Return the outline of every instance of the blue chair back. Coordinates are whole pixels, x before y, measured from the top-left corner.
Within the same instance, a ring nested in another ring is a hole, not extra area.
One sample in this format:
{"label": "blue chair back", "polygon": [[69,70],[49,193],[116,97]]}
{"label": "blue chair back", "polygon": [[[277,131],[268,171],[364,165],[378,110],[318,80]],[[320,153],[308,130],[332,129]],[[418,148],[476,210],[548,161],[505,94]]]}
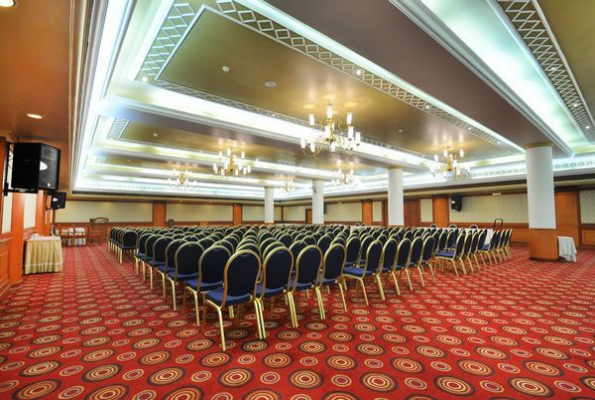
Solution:
{"label": "blue chair back", "polygon": [[291,235],[287,234],[283,234],[279,239],[279,242],[283,243],[287,248],[291,248],[290,247],[293,243],[293,239]]}
{"label": "blue chair back", "polygon": [[187,242],[178,248],[175,257],[175,272],[174,279],[177,279],[177,275],[186,275],[197,274],[198,272],[199,261],[204,251],[200,244],[193,242]]}
{"label": "blue chair back", "polygon": [[177,251],[183,244],[188,243],[184,240],[180,239],[173,239],[169,244],[166,249],[165,254],[165,264],[166,266],[171,268],[175,268],[175,256]]}
{"label": "blue chair back", "polygon": [[420,262],[422,254],[423,243],[423,239],[420,237],[418,237],[413,240],[411,247],[410,264],[411,265],[416,265]]}
{"label": "blue chair back", "polygon": [[396,263],[396,268],[400,269],[408,266],[411,253],[411,242],[409,239],[403,238],[399,244],[397,252]]}
{"label": "blue chair back", "polygon": [[325,235],[326,236],[323,236],[318,240],[317,245],[321,250],[324,255],[329,248],[331,244],[332,240],[333,239],[329,236]]}
{"label": "blue chair back", "polygon": [[381,266],[382,246],[381,242],[377,241],[373,241],[368,247],[365,258],[365,264],[364,269],[376,273],[380,271]]}
{"label": "blue chair back", "polygon": [[289,248],[292,253],[294,261],[294,263],[297,262],[297,259],[302,250],[307,247],[306,243],[302,241],[295,241],[291,246],[290,248]]}
{"label": "blue chair back", "polygon": [[349,266],[358,262],[361,245],[361,240],[357,237],[353,237],[347,241],[346,250],[346,262]]}
{"label": "blue chair back", "polygon": [[153,247],[153,262],[166,262],[166,250],[169,245],[174,239],[167,237],[161,237],[154,242]]}
{"label": "blue chair back", "polygon": [[398,244],[395,239],[389,239],[384,246],[383,250],[382,261],[382,267],[385,269],[391,269],[395,266]]}
{"label": "blue chair back", "polygon": [[435,242],[435,240],[433,236],[428,236],[425,240],[423,244],[422,255],[422,263],[425,264],[429,261],[430,261],[434,254]]}
{"label": "blue chair back", "polygon": [[467,256],[468,255],[470,254],[473,238],[473,234],[471,233],[466,233],[468,234],[462,233],[460,234],[464,236],[465,236],[465,242],[463,251],[463,255]]}
{"label": "blue chair back", "polygon": [[229,261],[231,254],[227,248],[219,245],[214,245],[202,253],[199,262],[199,291],[201,283],[213,283],[222,282],[224,277],[224,271],[228,261]]}
{"label": "blue chair back", "polygon": [[464,254],[465,237],[466,236],[462,234],[458,236],[455,249],[454,250],[454,255],[458,257]]}
{"label": "blue chair back", "polygon": [[255,295],[257,279],[261,271],[261,266],[259,256],[255,253],[247,250],[235,253],[229,260],[224,271],[224,292],[221,307],[225,306],[227,296],[238,296]]}
{"label": "blue chair back", "polygon": [[[283,246],[272,249],[267,256],[263,265],[264,286],[268,289],[279,289],[284,288],[289,291],[290,289],[290,277],[293,270],[293,256],[290,250]],[[264,291],[262,291],[262,295],[264,296]]]}
{"label": "blue chair back", "polygon": [[298,256],[295,269],[296,271],[296,280],[300,283],[313,283],[317,279],[323,256],[319,248],[314,245],[309,245],[302,250]]}
{"label": "blue chair back", "polygon": [[344,246],[337,244],[330,247],[325,254],[324,258],[323,267],[323,275],[324,279],[338,279],[342,274],[345,263],[346,257],[346,250]]}

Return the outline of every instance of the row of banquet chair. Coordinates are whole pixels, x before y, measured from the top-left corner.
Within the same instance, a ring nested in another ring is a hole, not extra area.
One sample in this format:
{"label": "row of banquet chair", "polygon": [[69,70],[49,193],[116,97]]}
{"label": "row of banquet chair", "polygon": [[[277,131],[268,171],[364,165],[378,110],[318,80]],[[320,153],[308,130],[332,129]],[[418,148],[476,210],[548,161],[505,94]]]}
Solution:
{"label": "row of banquet chair", "polygon": [[320,226],[274,225],[270,226],[242,226],[233,228],[209,227],[163,229],[159,228],[113,228],[108,239],[108,250],[115,252],[121,263],[125,254],[132,254],[135,272],[145,280],[148,274],[151,289],[153,288],[155,272],[161,279],[163,298],[167,296],[167,286],[171,289],[173,308],[177,310],[176,287],[181,287],[184,305],[188,294],[193,298],[197,326],[201,324],[199,301],[203,304],[202,325],[206,323],[207,311],[210,307],[217,312],[222,345],[225,350],[223,309],[227,308],[232,318],[237,310],[239,320],[245,303],[254,303],[259,338],[265,339],[264,300],[270,299],[272,313],[275,297],[283,297],[287,305],[292,327],[298,327],[298,317],[294,297],[294,293],[315,291],[320,319],[325,319],[326,311],[321,291],[336,286],[339,290],[343,307],[347,311],[345,292],[349,280],[356,283],[356,296],[361,288],[365,305],[369,304],[365,283],[368,278],[375,282],[381,299],[385,300],[382,276],[393,281],[396,294],[400,295],[399,282],[404,271],[409,289],[414,290],[409,269],[417,270],[421,287],[425,286],[423,272],[426,267],[435,283],[435,266],[451,265],[458,276],[458,266],[466,275],[468,265],[470,273],[481,268],[479,259],[486,266],[485,255],[491,264],[512,257],[510,246],[511,230],[495,231],[490,242],[486,244],[487,231],[478,229],[398,228],[358,227],[354,229],[339,225]]}

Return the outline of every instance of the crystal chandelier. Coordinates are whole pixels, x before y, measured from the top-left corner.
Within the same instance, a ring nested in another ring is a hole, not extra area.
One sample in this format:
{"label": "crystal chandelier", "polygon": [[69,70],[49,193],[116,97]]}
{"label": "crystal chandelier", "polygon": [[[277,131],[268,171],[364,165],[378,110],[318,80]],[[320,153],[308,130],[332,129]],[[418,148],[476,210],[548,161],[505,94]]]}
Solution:
{"label": "crystal chandelier", "polygon": [[335,118],[332,105],[328,104],[326,108],[326,119],[317,123],[313,113],[309,113],[309,124],[317,130],[322,130],[321,134],[314,139],[301,138],[301,147],[304,154],[308,156],[316,158],[325,149],[332,154],[338,150],[347,153],[352,153],[356,151],[361,143],[361,132],[356,132],[352,124],[353,120],[353,113],[347,112],[345,121]]}
{"label": "crystal chandelier", "polygon": [[294,182],[292,178],[291,177],[287,177],[285,180],[284,187],[285,192],[289,193],[295,190]]}
{"label": "crystal chandelier", "polygon": [[227,148],[225,156],[221,150],[219,153],[219,163],[213,163],[213,173],[222,177],[234,177],[245,176],[251,173],[251,166],[246,164],[245,153],[242,151],[239,157],[233,152],[231,148]]}
{"label": "crystal chandelier", "polygon": [[175,179],[168,178],[168,185],[178,188],[185,188],[192,184],[196,183],[190,180],[190,173],[188,170],[184,171],[179,171],[175,169],[171,172]]}
{"label": "crystal chandelier", "polygon": [[465,157],[465,153],[463,149],[459,150],[458,154],[450,152],[450,148],[448,147],[442,152],[442,163],[437,153],[434,157],[435,164],[432,170],[433,177],[442,178],[447,180],[451,180],[467,178],[471,176],[471,171],[469,167],[465,167],[460,165],[461,160]]}
{"label": "crystal chandelier", "polygon": [[358,186],[360,182],[358,177],[354,173],[353,168],[348,171],[344,171],[340,168],[335,172],[335,177],[332,181],[333,186],[341,186],[345,188],[348,187],[353,187]]}

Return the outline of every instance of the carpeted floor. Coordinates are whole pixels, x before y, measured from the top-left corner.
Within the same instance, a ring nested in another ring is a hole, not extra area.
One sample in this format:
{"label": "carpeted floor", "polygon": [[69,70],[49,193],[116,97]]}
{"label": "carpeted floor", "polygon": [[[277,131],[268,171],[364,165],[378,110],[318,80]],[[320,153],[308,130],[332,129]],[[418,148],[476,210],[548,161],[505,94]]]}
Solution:
{"label": "carpeted floor", "polygon": [[337,291],[327,298],[327,320],[318,320],[315,299],[300,298],[301,318],[299,329],[290,329],[282,300],[278,304],[274,318],[266,314],[269,336],[266,341],[256,340],[253,315],[248,312],[240,326],[227,326],[229,351],[220,352],[218,331],[211,317],[204,334],[195,326],[191,309],[175,312],[159,293],[135,276],[129,264],[119,266],[103,247],[65,248],[65,273],[26,276],[21,288],[4,301],[0,309],[0,399],[178,399],[324,400],[355,399],[446,399],[468,397],[479,399],[591,399],[595,398],[595,251],[581,251],[577,264],[547,264],[527,262],[527,249],[515,248],[515,260],[457,279],[451,272],[439,273],[436,285],[428,277],[425,290],[414,279],[415,292],[408,292],[403,281],[401,297],[388,288],[386,301],[381,301],[373,287],[369,284],[370,308],[350,289],[347,314],[343,312]]}

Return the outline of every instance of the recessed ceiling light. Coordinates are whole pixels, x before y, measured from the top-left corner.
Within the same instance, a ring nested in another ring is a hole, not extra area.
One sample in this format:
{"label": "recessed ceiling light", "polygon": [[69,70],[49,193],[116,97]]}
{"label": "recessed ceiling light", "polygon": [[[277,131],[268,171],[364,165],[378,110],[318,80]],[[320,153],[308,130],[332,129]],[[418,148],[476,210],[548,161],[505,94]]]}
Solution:
{"label": "recessed ceiling light", "polygon": [[588,125],[587,124],[586,129],[590,129],[590,126]]}
{"label": "recessed ceiling light", "polygon": [[575,108],[579,106],[579,103],[575,103],[574,102],[573,107],[575,107]]}
{"label": "recessed ceiling light", "polygon": [[430,107],[431,106],[427,105],[426,104],[425,109],[429,109]]}
{"label": "recessed ceiling light", "polygon": [[0,7],[8,8],[13,7],[16,5],[15,0],[0,0]]}
{"label": "recessed ceiling light", "polygon": [[361,69],[356,69],[355,72],[357,76],[361,76],[363,74],[363,70]]}
{"label": "recessed ceiling light", "polygon": [[549,70],[552,71],[556,71],[557,69],[557,67],[553,66],[554,67],[550,67]]}
{"label": "recessed ceiling light", "polygon": [[497,144],[500,145],[501,145],[501,141],[497,141]]}
{"label": "recessed ceiling light", "polygon": [[[33,113],[29,113],[28,112],[27,117],[34,119],[43,119],[43,116],[38,114]],[[1,1],[3,0],[0,0]]]}
{"label": "recessed ceiling light", "polygon": [[230,67],[226,66],[222,66],[222,70],[224,73],[228,73],[230,71]]}
{"label": "recessed ceiling light", "polygon": [[148,80],[147,76],[144,76],[141,78],[142,82],[147,83],[148,81]]}
{"label": "recessed ceiling light", "polygon": [[403,129],[399,129],[398,132],[401,133],[403,132]]}
{"label": "recessed ceiling light", "polygon": [[132,161],[129,159],[126,161],[129,163]]}
{"label": "recessed ceiling light", "polygon": [[158,137],[158,133],[153,133],[153,137]]}
{"label": "recessed ceiling light", "polygon": [[277,84],[275,81],[267,80],[269,81],[265,81],[264,85],[268,88],[274,88],[278,85]]}
{"label": "recessed ceiling light", "polygon": [[470,130],[473,128],[471,127],[466,128],[469,130]]}

